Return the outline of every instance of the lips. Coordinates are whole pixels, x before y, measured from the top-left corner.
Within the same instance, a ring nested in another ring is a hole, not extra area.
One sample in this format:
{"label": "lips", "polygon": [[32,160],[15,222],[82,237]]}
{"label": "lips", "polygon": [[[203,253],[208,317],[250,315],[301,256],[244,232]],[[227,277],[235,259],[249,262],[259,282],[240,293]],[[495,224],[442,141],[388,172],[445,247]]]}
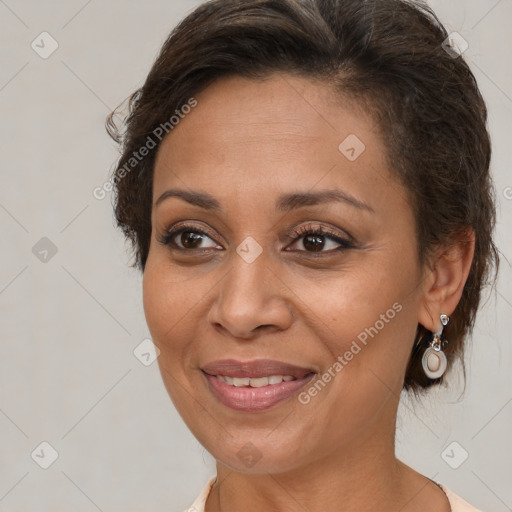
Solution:
{"label": "lips", "polygon": [[299,379],[304,377],[310,373],[314,372],[313,368],[302,367],[279,361],[264,359],[260,359],[244,362],[231,359],[225,359],[212,362],[205,365],[201,368],[204,373],[214,376],[219,375],[235,378],[250,378],[269,377],[275,375],[291,376]]}
{"label": "lips", "polygon": [[201,368],[209,390],[216,399],[224,405],[232,409],[243,412],[256,412],[268,409],[298,394],[312,379],[316,373],[313,369],[273,360],[263,359],[243,362],[229,359],[216,361],[206,364]]}

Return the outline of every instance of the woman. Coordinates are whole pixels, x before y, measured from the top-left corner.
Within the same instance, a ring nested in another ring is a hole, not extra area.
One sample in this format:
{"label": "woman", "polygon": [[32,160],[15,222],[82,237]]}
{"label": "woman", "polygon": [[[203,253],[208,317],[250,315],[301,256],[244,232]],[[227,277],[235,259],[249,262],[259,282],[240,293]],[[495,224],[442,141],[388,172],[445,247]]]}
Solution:
{"label": "woman", "polygon": [[135,263],[142,272],[145,316],[159,355],[160,371],[171,399],[190,430],[217,461],[217,475],[211,478],[190,510],[212,512],[236,510],[457,512],[477,510],[444,486],[421,475],[395,457],[394,440],[398,401],[402,388],[417,394],[442,383],[471,332],[483,285],[498,261],[492,238],[495,214],[489,170],[490,144],[486,126],[486,109],[473,75],[437,18],[424,4],[395,0],[214,0],[199,6],[168,37],[142,88],[132,95],[124,134],[116,129],[112,114],[108,128],[124,150],[114,173],[116,221],[133,244]]}

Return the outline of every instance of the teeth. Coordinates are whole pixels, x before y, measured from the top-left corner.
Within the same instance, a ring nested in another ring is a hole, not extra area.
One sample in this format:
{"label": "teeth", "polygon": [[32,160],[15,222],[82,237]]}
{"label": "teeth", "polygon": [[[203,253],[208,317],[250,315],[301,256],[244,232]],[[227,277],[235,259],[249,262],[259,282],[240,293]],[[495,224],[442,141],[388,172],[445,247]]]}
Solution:
{"label": "teeth", "polygon": [[287,375],[274,375],[266,377],[250,378],[246,377],[242,378],[217,375],[216,377],[223,382],[236,387],[242,387],[246,386],[255,387],[261,387],[269,385],[279,384],[284,381],[286,382],[288,381],[295,380],[295,377]]}
{"label": "teeth", "polygon": [[261,377],[259,378],[251,378],[249,382],[250,386],[253,387],[260,387],[267,386],[269,383],[269,377]]}
{"label": "teeth", "polygon": [[237,387],[246,386],[248,386],[250,382],[250,378],[238,378],[234,377],[233,380],[233,385]]}

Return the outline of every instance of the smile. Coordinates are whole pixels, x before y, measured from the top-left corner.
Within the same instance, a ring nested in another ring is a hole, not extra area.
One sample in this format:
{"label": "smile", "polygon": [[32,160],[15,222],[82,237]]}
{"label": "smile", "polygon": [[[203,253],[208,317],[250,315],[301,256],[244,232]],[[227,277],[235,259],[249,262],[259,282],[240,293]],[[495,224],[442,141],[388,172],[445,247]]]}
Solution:
{"label": "smile", "polygon": [[[308,384],[316,374],[310,373],[303,377],[299,378],[288,376],[274,376],[253,379],[247,378],[243,378],[239,379],[235,377],[232,384],[225,382],[222,377],[210,375],[203,373],[204,377],[206,378],[209,390],[215,399],[225,406],[238,411],[249,412],[256,412],[265,410],[278,405],[284,401],[299,394]],[[278,377],[281,382],[273,384],[268,383],[272,377]],[[261,386],[252,386],[251,381],[255,382]],[[241,383],[243,385],[236,385],[235,382]],[[288,379],[283,381],[283,377]],[[262,384],[266,380],[267,384]]]}
{"label": "smile", "polygon": [[289,375],[276,375],[252,378],[246,377],[234,377],[228,376],[216,375],[215,377],[223,382],[224,382],[235,387],[251,387],[255,388],[264,387],[264,386],[281,384],[283,381],[287,382],[293,380],[297,378]]}

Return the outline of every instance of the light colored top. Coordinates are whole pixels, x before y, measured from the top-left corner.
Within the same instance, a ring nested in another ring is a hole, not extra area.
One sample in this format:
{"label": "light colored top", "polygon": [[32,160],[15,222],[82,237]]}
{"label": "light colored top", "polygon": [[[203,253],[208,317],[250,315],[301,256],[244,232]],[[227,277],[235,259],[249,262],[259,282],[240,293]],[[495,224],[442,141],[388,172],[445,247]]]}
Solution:
{"label": "light colored top", "polygon": [[[444,486],[440,484],[438,484],[445,493],[449,501],[452,512],[482,512],[475,508]],[[212,487],[216,480],[216,476],[212,476],[209,480],[206,485],[191,506],[185,512],[204,512],[205,503]]]}

